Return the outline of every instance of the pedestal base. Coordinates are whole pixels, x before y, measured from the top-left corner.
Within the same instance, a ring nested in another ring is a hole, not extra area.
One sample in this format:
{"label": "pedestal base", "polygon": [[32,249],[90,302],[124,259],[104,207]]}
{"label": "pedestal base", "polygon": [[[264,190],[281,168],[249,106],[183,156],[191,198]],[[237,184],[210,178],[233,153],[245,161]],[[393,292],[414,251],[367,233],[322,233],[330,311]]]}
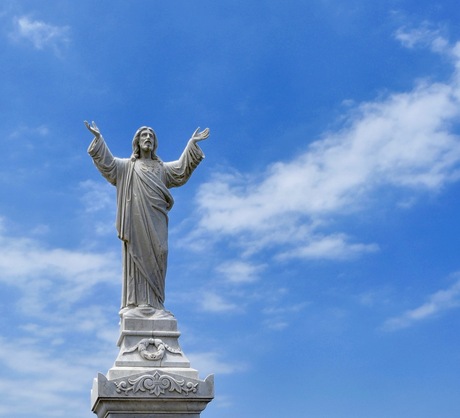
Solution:
{"label": "pedestal base", "polygon": [[122,316],[120,326],[120,336],[118,342],[120,349],[114,365],[108,372],[107,376],[108,380],[140,373],[147,368],[169,368],[174,373],[184,374],[191,377],[198,378],[198,374],[196,370],[190,368],[190,363],[180,348],[178,340],[180,333],[177,328],[177,320],[170,312],[160,311],[155,314],[147,317]]}
{"label": "pedestal base", "polygon": [[92,404],[92,411],[100,418],[199,418],[201,413],[214,396],[214,375],[209,376],[204,381],[188,378],[166,372],[162,369],[155,369],[148,372],[126,378],[121,378],[110,381],[102,374],[98,374],[98,379],[94,379],[93,388],[91,392]]}
{"label": "pedestal base", "polygon": [[145,316],[138,312],[134,315],[122,315],[120,337],[118,343],[120,350],[114,365],[105,376],[100,373],[94,381],[91,396],[92,411],[100,418],[199,418],[201,413],[214,396],[214,376],[210,375],[203,381],[198,378],[198,371],[190,367],[190,363],[180,348],[178,341],[180,334],[177,328],[177,322],[173,315],[165,311],[159,311],[153,315]]}

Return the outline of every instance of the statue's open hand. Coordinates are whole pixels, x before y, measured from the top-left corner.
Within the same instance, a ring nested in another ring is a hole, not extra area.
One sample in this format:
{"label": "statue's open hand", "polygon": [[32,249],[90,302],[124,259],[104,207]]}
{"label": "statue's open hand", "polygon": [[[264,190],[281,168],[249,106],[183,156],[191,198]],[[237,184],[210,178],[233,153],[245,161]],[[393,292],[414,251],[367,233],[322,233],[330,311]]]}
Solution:
{"label": "statue's open hand", "polygon": [[198,127],[192,135],[192,136],[190,139],[190,141],[194,143],[207,139],[209,136],[210,132],[209,128],[207,128],[200,132],[199,131],[200,128]]}
{"label": "statue's open hand", "polygon": [[84,121],[85,124],[87,128],[95,137],[99,138],[101,135],[101,134],[98,127],[96,125],[94,121],[90,124],[86,121]]}

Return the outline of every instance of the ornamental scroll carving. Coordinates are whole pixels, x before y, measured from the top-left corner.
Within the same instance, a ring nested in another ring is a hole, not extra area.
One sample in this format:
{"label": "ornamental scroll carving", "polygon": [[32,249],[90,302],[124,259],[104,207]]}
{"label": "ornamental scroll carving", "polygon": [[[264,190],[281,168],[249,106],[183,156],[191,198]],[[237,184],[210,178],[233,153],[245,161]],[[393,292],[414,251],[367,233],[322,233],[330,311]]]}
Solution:
{"label": "ornamental scroll carving", "polygon": [[116,391],[119,393],[124,393],[125,395],[134,394],[138,392],[148,393],[157,397],[158,397],[166,392],[175,392],[186,395],[197,392],[198,383],[188,382],[184,380],[177,380],[170,376],[166,375],[161,375],[157,370],[154,374],[141,376],[136,379],[129,379],[126,381],[114,382],[116,386]]}

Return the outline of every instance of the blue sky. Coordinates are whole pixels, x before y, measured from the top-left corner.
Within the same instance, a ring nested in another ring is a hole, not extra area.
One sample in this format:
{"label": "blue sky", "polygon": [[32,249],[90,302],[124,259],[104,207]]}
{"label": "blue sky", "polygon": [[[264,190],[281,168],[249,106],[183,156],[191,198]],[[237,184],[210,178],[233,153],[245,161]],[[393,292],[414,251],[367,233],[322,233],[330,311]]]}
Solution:
{"label": "blue sky", "polygon": [[115,156],[129,157],[132,136],[140,125],[153,126],[159,139],[158,154],[166,161],[176,160],[196,126],[211,128],[211,137],[201,145],[207,156],[186,186],[173,191],[176,203],[170,214],[170,252],[165,303],[179,321],[182,348],[202,376],[216,374],[216,397],[202,417],[429,418],[458,418],[460,324],[460,10],[456,1],[410,0],[219,1],[12,1],[0,3],[1,106],[0,225],[0,296],[1,300],[0,339],[0,417],[90,417],[89,392],[96,373],[108,371],[116,357],[121,279],[120,245],[115,232],[115,190],[97,172],[85,150],[92,138],[82,121],[95,120]]}

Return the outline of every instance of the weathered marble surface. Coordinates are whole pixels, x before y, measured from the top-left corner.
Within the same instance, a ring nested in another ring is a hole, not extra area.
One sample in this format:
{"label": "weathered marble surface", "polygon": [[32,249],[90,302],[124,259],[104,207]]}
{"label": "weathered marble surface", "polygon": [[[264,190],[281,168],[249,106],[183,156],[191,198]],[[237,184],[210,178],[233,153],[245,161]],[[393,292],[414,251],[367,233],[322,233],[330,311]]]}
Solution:
{"label": "weathered marble surface", "polygon": [[168,188],[184,185],[196,167],[205,156],[196,143],[209,137],[209,129],[194,132],[179,160],[164,164],[156,154],[157,139],[153,129],[142,126],[136,133],[133,140],[133,154],[128,160],[113,157],[96,125],[85,122],[86,126],[95,136],[88,150],[96,166],[104,177],[117,188],[117,232],[123,244],[123,287],[120,320],[119,354],[106,376],[100,373],[94,381],[91,397],[92,410],[100,418],[197,418],[214,396],[214,379],[212,375],[201,381],[180,347],[176,317],[164,308],[165,284],[168,245],[167,214],[174,202]]}
{"label": "weathered marble surface", "polygon": [[132,376],[109,380],[101,373],[94,381],[91,397],[92,410],[100,418],[140,417],[145,418],[197,418],[214,396],[214,377],[210,376],[203,381],[171,373],[160,368],[147,371]]}
{"label": "weathered marble surface", "polygon": [[92,410],[100,418],[140,417],[147,418],[198,418],[201,412],[214,397],[214,376],[210,375],[204,380],[199,380],[198,371],[190,367],[190,362],[182,351],[178,340],[180,333],[177,328],[177,322],[173,315],[164,311],[153,316],[145,317],[122,317],[120,322],[119,353],[112,367],[105,376],[99,373],[93,384],[91,395]]}
{"label": "weathered marble surface", "polygon": [[97,168],[105,179],[117,188],[117,214],[116,225],[118,236],[122,240],[123,283],[121,310],[122,315],[128,314],[130,310],[139,307],[154,310],[164,310],[165,289],[168,249],[168,213],[175,201],[168,189],[184,185],[205,156],[197,143],[209,137],[209,128],[200,132],[198,128],[192,135],[179,159],[172,162],[163,162],[156,154],[158,143],[156,135],[152,128],[144,126],[138,129],[134,136],[132,143],[133,152],[130,158],[118,158],[113,156],[102,135],[94,122],[90,124],[85,121],[86,128],[95,136],[89,147],[88,152]]}
{"label": "weathered marble surface", "polygon": [[[120,348],[118,356],[112,368],[108,371],[107,376],[110,379],[137,374],[140,370],[160,367],[171,369],[172,372],[179,373],[185,376],[198,378],[198,374],[196,370],[190,368],[190,362],[180,348],[178,340],[180,333],[177,328],[177,321],[172,315],[168,318],[161,317],[157,318],[122,318],[120,326],[120,336],[118,342]],[[162,351],[161,344],[165,346]]]}

